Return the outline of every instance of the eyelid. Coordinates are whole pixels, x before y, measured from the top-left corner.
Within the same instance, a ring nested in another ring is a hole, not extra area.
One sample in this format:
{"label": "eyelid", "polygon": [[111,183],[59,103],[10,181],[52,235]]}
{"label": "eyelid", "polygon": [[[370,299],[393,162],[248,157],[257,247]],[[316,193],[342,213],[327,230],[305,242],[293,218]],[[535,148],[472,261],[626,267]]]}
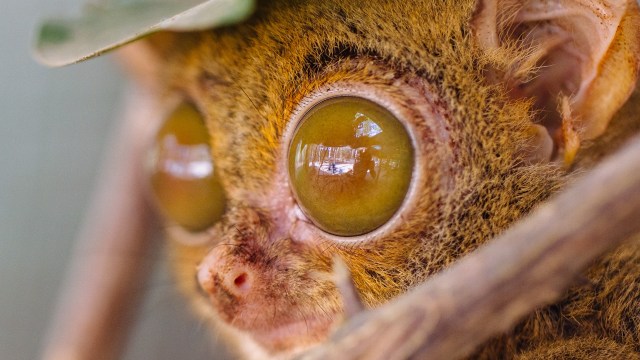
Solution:
{"label": "eyelid", "polygon": [[168,238],[173,240],[183,245],[191,247],[210,246],[213,240],[217,238],[216,233],[216,224],[204,230],[197,232],[188,231],[178,224],[168,224],[164,229]]}

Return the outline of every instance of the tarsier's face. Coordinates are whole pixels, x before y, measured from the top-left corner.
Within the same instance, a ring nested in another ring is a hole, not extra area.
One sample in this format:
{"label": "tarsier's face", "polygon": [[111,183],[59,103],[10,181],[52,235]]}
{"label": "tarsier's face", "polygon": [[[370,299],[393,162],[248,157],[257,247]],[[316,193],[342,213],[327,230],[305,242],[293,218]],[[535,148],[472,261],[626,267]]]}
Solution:
{"label": "tarsier's face", "polygon": [[[266,2],[248,23],[205,33],[172,35],[167,43],[152,40],[165,62],[165,86],[182,97],[185,104],[173,113],[160,134],[152,157],[153,185],[170,223],[174,260],[182,287],[191,294],[199,310],[213,320],[219,332],[228,333],[247,351],[271,355],[290,354],[324,340],[343,317],[342,303],[331,276],[333,257],[341,257],[348,266],[365,305],[376,306],[400,294],[497,234],[563,184],[564,169],[550,160],[573,152],[562,125],[563,115],[540,115],[539,109],[556,109],[558,94],[573,95],[582,88],[580,64],[551,87],[549,76],[532,77],[533,66],[557,61],[552,48],[530,64],[517,46],[500,46],[490,51],[476,34],[486,28],[484,8],[470,1],[380,1]],[[541,19],[523,20],[515,28],[525,29]],[[531,48],[540,39],[519,42]],[[495,80],[511,79],[513,84],[495,84]],[[503,36],[499,40],[510,45],[512,39]],[[192,144],[205,144],[205,152]]]}

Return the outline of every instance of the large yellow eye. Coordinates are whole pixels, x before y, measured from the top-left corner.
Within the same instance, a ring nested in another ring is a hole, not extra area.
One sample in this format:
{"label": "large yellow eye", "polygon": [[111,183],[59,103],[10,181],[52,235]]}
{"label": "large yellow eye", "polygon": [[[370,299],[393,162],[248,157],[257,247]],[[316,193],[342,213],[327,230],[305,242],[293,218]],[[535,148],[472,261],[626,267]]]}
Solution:
{"label": "large yellow eye", "polygon": [[325,231],[339,236],[356,236],[372,231],[386,223],[402,205],[411,181],[414,162],[414,153],[411,140],[404,126],[387,110],[371,101],[356,97],[345,96],[326,100],[313,107],[303,118],[295,133],[289,149],[289,169],[292,185],[300,206],[308,217],[319,227]]}
{"label": "large yellow eye", "polygon": [[196,109],[189,105],[183,104],[172,113],[162,126],[157,134],[149,155],[149,164],[151,188],[157,204],[164,215],[174,222],[191,231],[198,231],[206,229],[222,217],[225,207],[225,199],[223,190],[218,178],[210,153],[209,136],[200,114]]}

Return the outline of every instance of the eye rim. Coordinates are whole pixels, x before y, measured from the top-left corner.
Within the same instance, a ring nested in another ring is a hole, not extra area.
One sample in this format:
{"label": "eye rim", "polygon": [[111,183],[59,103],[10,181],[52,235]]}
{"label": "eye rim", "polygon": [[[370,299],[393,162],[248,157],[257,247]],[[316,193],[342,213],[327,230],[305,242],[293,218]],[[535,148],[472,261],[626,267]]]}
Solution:
{"label": "eye rim", "polygon": [[333,234],[321,229],[305,214],[300,205],[292,184],[288,165],[285,166],[289,194],[293,200],[296,213],[303,217],[312,232],[321,239],[338,245],[351,246],[374,242],[388,235],[401,225],[403,219],[407,214],[416,209],[418,202],[418,194],[424,189],[425,173],[426,167],[424,166],[425,156],[421,150],[420,143],[417,137],[418,130],[413,122],[408,120],[410,111],[394,100],[392,95],[375,85],[345,82],[337,82],[322,86],[311,92],[301,100],[293,110],[283,133],[283,147],[281,151],[283,162],[288,164],[289,150],[295,134],[306,115],[316,106],[328,100],[343,97],[352,97],[364,99],[384,108],[399,121],[406,131],[413,148],[413,168],[409,185],[405,196],[401,204],[395,212],[385,223],[373,230],[364,234],[352,236],[342,236]]}

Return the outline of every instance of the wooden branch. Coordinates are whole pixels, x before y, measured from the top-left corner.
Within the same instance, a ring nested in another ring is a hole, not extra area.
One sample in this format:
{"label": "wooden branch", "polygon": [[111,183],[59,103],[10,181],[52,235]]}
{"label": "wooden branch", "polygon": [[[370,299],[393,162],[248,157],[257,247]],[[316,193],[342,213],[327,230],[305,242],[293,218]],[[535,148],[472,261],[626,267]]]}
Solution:
{"label": "wooden branch", "polygon": [[356,288],[350,271],[343,259],[336,255],[333,259],[333,265],[334,281],[338,290],[341,295],[343,306],[344,316],[348,319],[365,310],[365,307]]}
{"label": "wooden branch", "polygon": [[559,299],[571,284],[573,279],[595,259],[634,234],[640,233],[640,137],[635,137],[631,144],[593,170],[585,177],[493,241],[408,293],[380,308],[358,314],[337,331],[328,343],[302,356],[306,359],[403,359],[412,357],[430,359],[455,359],[468,355],[479,345],[490,338],[509,329],[525,316],[535,309]]}
{"label": "wooden branch", "polygon": [[141,159],[145,148],[146,139],[150,139],[154,131],[154,118],[159,121],[154,97],[144,90],[137,89],[128,94],[128,102],[122,124],[111,145],[107,164],[102,172],[98,192],[80,236],[67,283],[62,296],[43,356],[45,360],[114,359],[119,357],[134,319],[138,303],[144,293],[143,289],[151,266],[152,251],[151,236],[152,215],[144,197]]}

